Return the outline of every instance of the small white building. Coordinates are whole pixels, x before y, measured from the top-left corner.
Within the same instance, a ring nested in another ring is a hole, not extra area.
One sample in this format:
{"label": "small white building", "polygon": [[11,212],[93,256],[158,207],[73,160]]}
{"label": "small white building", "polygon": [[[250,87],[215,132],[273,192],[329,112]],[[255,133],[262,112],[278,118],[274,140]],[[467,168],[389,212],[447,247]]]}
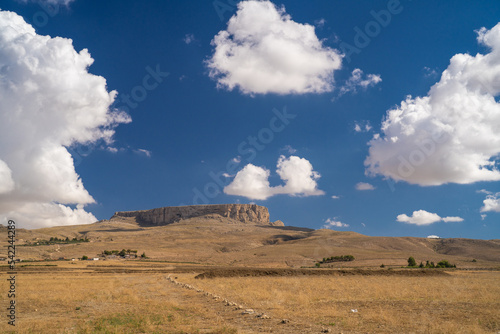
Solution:
{"label": "small white building", "polygon": [[440,237],[436,235],[430,235],[426,237],[429,239],[440,239]]}
{"label": "small white building", "polygon": [[99,259],[100,258],[97,257],[93,258],[93,261],[98,261]]}

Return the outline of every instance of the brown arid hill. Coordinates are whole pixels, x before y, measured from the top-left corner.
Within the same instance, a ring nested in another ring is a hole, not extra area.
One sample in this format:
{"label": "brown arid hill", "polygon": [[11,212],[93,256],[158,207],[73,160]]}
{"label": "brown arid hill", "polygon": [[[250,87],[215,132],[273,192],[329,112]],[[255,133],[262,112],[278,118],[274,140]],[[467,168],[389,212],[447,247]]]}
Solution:
{"label": "brown arid hill", "polygon": [[[319,230],[278,225],[269,222],[267,208],[259,215],[248,214],[247,207],[264,208],[257,206],[234,205],[231,210],[239,206],[239,214],[232,216],[190,208],[187,212],[197,212],[202,214],[180,216],[179,220],[165,219],[165,225],[157,220],[150,223],[144,221],[145,213],[154,213],[161,209],[116,214],[110,219],[87,225],[61,226],[31,230],[17,229],[17,258],[37,260],[67,258],[96,257],[105,250],[133,249],[146,254],[150,261],[165,261],[198,265],[210,265],[290,268],[313,267],[317,261],[329,256],[354,255],[355,262],[335,262],[332,267],[379,267],[382,263],[386,266],[405,266],[410,255],[418,262],[427,260],[437,262],[445,259],[461,268],[500,268],[500,240],[444,239],[432,239],[409,237],[371,237],[352,232],[341,232],[323,229]],[[35,245],[52,237],[62,239],[87,238],[89,242],[43,245]],[[0,239],[1,256],[6,257],[7,237]],[[251,216],[259,221],[250,221]]]}
{"label": "brown arid hill", "polygon": [[216,204],[214,205],[197,205],[187,206],[165,207],[148,210],[116,212],[111,219],[118,217],[134,217],[137,223],[143,226],[159,226],[171,224],[181,220],[209,215],[217,215],[239,221],[246,224],[266,225],[277,226],[285,226],[281,221],[270,222],[268,208],[252,204]]}

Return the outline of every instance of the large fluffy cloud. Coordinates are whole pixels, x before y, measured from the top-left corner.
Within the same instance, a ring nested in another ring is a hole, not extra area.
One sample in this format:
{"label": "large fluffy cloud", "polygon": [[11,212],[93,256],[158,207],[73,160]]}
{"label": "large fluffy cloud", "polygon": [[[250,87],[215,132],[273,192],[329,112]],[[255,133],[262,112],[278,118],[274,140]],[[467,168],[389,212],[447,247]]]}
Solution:
{"label": "large fluffy cloud", "polygon": [[0,10],[0,221],[17,218],[19,227],[31,228],[54,225],[91,223],[97,219],[83,209],[83,205],[94,202],[75,170],[73,160],[66,147],[79,143],[91,143],[101,139],[110,143],[115,125],[131,121],[129,116],[118,111],[109,111],[117,92],[108,92],[104,78],[88,73],[88,67],[94,62],[86,49],[76,53],[70,39],[37,35],[34,29],[15,13]]}
{"label": "large fluffy cloud", "polygon": [[313,170],[313,166],[308,160],[294,156],[287,158],[281,155],[277,164],[277,168],[276,172],[286,184],[282,185],[271,187],[269,181],[270,171],[265,168],[249,164],[237,173],[234,179],[229,185],[224,188],[225,193],[231,195],[243,196],[251,199],[260,200],[264,200],[274,195],[281,194],[286,194],[294,196],[305,196],[324,195],[323,191],[318,189],[316,180],[320,178],[320,174]]}
{"label": "large fluffy cloud", "polygon": [[319,93],[331,91],[333,87],[333,72],[341,67],[342,56],[335,50],[323,46],[321,41],[317,38],[313,25],[295,23],[283,8],[277,8],[271,1],[259,1],[251,0],[238,3],[238,12],[229,20],[227,29],[219,32],[214,38],[212,43],[215,48],[213,56],[207,62],[210,72],[210,76],[218,81],[218,86],[231,90],[237,87],[245,94],[264,94],[268,93],[287,94]]}
{"label": "large fluffy cloud", "polygon": [[458,54],[452,57],[448,68],[443,72],[440,80],[430,90],[427,96],[414,98],[408,97],[398,108],[388,111],[382,125],[383,136],[376,135],[369,143],[369,155],[365,162],[368,174],[379,174],[392,179],[425,186],[453,183],[466,184],[481,181],[500,181],[500,172],[498,168],[498,159],[500,152],[500,104],[494,99],[500,94],[500,23],[490,30],[483,28],[478,31],[478,41],[490,49],[489,53],[472,56],[467,54]]}
{"label": "large fluffy cloud", "polygon": [[405,214],[401,214],[397,216],[397,222],[404,222],[409,224],[420,225],[418,226],[429,225],[440,221],[447,222],[461,222],[464,220],[460,217],[445,217],[441,218],[440,216],[435,213],[431,213],[424,210],[413,211],[412,217]]}

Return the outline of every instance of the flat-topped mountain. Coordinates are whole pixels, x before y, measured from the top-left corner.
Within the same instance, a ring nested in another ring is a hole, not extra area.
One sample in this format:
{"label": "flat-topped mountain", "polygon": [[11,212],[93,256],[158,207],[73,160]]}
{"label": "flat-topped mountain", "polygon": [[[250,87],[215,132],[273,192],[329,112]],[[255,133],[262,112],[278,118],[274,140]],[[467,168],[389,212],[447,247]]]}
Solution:
{"label": "flat-topped mountain", "polygon": [[268,208],[253,204],[216,204],[214,205],[197,205],[187,206],[165,207],[148,210],[116,212],[111,219],[119,217],[135,217],[137,223],[143,226],[157,226],[168,225],[183,220],[197,217],[218,215],[222,217],[229,218],[246,224],[276,226],[284,226],[283,222],[279,221],[274,222],[270,222]]}

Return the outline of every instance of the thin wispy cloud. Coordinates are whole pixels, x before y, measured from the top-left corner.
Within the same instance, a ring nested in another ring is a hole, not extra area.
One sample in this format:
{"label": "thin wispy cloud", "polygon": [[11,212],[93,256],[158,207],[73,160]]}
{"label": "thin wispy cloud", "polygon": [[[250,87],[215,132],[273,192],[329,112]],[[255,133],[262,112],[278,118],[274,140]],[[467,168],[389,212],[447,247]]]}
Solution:
{"label": "thin wispy cloud", "polygon": [[358,133],[367,132],[371,131],[372,129],[372,127],[369,121],[363,121],[359,122],[355,122],[354,125],[354,131]]}
{"label": "thin wispy cloud", "polygon": [[18,1],[23,3],[34,2],[41,4],[60,5],[68,6],[71,3],[75,1],[76,0],[18,0]]}
{"label": "thin wispy cloud", "polygon": [[134,153],[146,156],[146,157],[150,158],[152,154],[152,152],[148,150],[144,149],[138,149],[134,150]]}
{"label": "thin wispy cloud", "polygon": [[287,145],[280,150],[285,151],[289,154],[293,154],[297,152],[297,150],[292,147],[293,146]]}
{"label": "thin wispy cloud", "polygon": [[344,228],[349,227],[349,224],[342,223],[341,221],[336,218],[328,218],[327,220],[326,218],[325,224],[321,227],[324,229],[340,228]]}
{"label": "thin wispy cloud", "polygon": [[192,34],[186,34],[184,37],[183,41],[187,44],[189,45],[190,44],[194,42],[195,40],[195,36]]}
{"label": "thin wispy cloud", "polygon": [[381,82],[382,80],[381,76],[377,74],[364,74],[362,70],[357,68],[352,71],[351,76],[344,84],[344,85],[340,87],[336,98],[338,98],[348,93],[352,93],[353,94],[357,93],[359,89],[365,90],[369,87],[372,87]]}

